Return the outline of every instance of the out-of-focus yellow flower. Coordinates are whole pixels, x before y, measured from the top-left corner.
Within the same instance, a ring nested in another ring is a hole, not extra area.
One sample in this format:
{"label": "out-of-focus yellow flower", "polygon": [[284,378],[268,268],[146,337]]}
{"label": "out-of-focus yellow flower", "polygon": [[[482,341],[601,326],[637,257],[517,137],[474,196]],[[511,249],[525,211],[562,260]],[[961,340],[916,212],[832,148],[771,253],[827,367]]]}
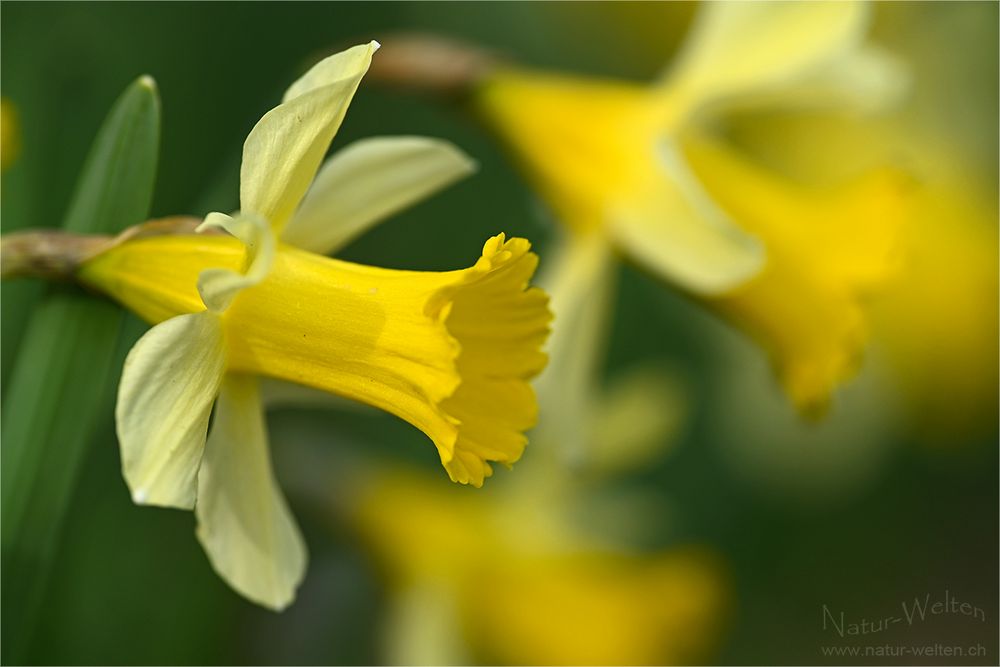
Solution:
{"label": "out-of-focus yellow flower", "polygon": [[10,167],[17,158],[20,152],[20,129],[16,110],[12,102],[4,98],[0,100],[0,170],[5,170]]}
{"label": "out-of-focus yellow flower", "polygon": [[532,484],[494,486],[476,497],[460,496],[428,483],[415,472],[374,476],[349,503],[356,524],[390,581],[394,607],[389,644],[399,662],[460,663],[475,659],[500,664],[680,664],[704,661],[717,640],[727,602],[721,566],[712,554],[699,548],[681,548],[640,554],[573,528],[563,514],[568,508],[544,475]]}
{"label": "out-of-focus yellow flower", "polygon": [[[289,604],[307,566],[305,546],[272,473],[257,377],[262,376],[299,383],[378,406],[416,425],[432,439],[452,480],[479,485],[491,474],[490,461],[512,464],[520,455],[537,412],[529,380],[542,369],[549,316],[544,292],[526,288],[538,262],[525,240],[493,237],[473,267],[441,274],[371,268],[324,258],[375,221],[470,172],[471,162],[451,145],[420,138],[373,139],[353,145],[318,168],[378,44],[372,42],[322,60],[287,90],[283,103],[263,116],[245,142],[241,174],[241,211],[233,217],[211,213],[200,228],[230,233],[137,236],[123,240],[82,265],[80,279],[115,298],[155,325],[128,354],[120,385],[116,415],[124,476],[137,503],[196,509],[199,538],[217,572],[242,595],[276,610]],[[216,418],[205,442],[212,404]]]}
{"label": "out-of-focus yellow flower", "polygon": [[899,385],[908,401],[916,432],[922,438],[949,442],[979,436],[996,429],[998,398],[998,288],[998,248],[996,192],[991,197],[975,190],[970,179],[948,180],[922,185],[915,196],[913,221],[904,241],[904,268],[873,305],[875,337],[895,370]]}
{"label": "out-of-focus yellow flower", "polygon": [[[559,275],[548,274],[546,284],[553,285],[553,308],[560,320],[602,321],[607,313],[579,314],[571,310],[607,308],[606,300],[573,299],[573,295],[600,292],[614,250],[682,288],[704,297],[766,345],[790,397],[805,413],[822,411],[836,385],[851,373],[867,337],[858,297],[884,279],[892,260],[887,250],[899,221],[900,178],[876,173],[828,192],[813,192],[742,159],[723,145],[704,145],[719,120],[732,113],[757,108],[834,108],[865,112],[881,108],[898,98],[905,79],[893,60],[864,42],[869,8],[859,2],[705,3],[676,64],[659,83],[649,86],[500,67],[486,74],[475,99],[478,110],[513,149],[568,232]],[[591,334],[563,330],[553,338],[551,375],[589,362],[569,338]],[[567,386],[567,381],[545,379],[542,386]]]}
{"label": "out-of-focus yellow flower", "polygon": [[887,285],[900,266],[899,231],[908,215],[908,197],[912,194],[913,184],[902,172],[889,168],[871,170],[850,183],[832,188],[800,186],[755,163],[719,140],[690,132],[685,139],[686,154],[715,200],[752,232],[768,240],[768,262],[761,273],[725,295],[711,298],[710,303],[753,336],[769,352],[787,394],[801,411],[821,409],[837,385],[855,372],[869,331],[863,299]]}
{"label": "out-of-focus yellow flower", "polygon": [[[754,152],[767,150],[769,162],[819,183],[836,181],[842,173],[882,162],[887,155],[905,161],[910,176],[906,185],[905,224],[900,228],[895,249],[895,266],[866,304],[873,347],[888,365],[888,378],[904,400],[899,407],[905,409],[911,438],[953,443],[980,436],[996,428],[998,389],[998,273],[996,184],[955,147],[950,131],[933,120],[952,117],[942,112],[939,98],[930,110],[862,125],[842,117],[763,117],[744,120],[734,134]],[[921,72],[917,80],[933,92],[932,77]],[[853,225],[854,217],[843,224]]]}

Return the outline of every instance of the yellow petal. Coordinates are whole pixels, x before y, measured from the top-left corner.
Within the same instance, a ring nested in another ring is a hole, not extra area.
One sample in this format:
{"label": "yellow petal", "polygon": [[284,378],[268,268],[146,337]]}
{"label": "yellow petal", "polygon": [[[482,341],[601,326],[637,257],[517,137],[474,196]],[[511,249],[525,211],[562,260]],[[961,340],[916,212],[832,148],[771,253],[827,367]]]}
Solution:
{"label": "yellow petal", "polygon": [[690,38],[664,85],[674,103],[691,111],[712,103],[740,96],[767,94],[777,89],[790,87],[831,66],[836,60],[860,44],[868,23],[868,9],[860,2],[849,0],[841,2],[713,2],[702,5]]}
{"label": "yellow petal", "polygon": [[[548,332],[547,296],[540,290],[527,288],[538,261],[524,238],[505,241],[502,234],[488,241],[473,268],[442,273],[383,270],[334,260],[280,244],[270,274],[258,285],[245,289],[224,314],[230,369],[299,383],[357,400],[391,412],[423,430],[433,441],[452,479],[478,485],[492,472],[488,462],[514,463],[526,445],[523,433],[535,423],[536,403],[529,382],[545,365],[547,357],[540,351]],[[90,260],[80,273],[85,282],[115,298],[144,317],[152,319],[198,306],[195,278],[207,266],[236,269],[242,259],[238,243],[226,236],[195,235],[180,237],[151,237],[129,240]]]}
{"label": "yellow petal", "polygon": [[337,153],[324,164],[295,215],[282,232],[282,241],[321,254],[333,254],[367,229],[393,214],[425,198],[474,171],[476,163],[449,142],[421,137],[400,136],[371,138],[355,142]]}
{"label": "yellow petal", "polygon": [[296,589],[304,575],[307,562],[306,547],[272,471],[267,437],[257,380],[249,376],[228,375],[223,383],[217,404],[215,417],[198,476],[198,498],[195,510],[198,521],[197,535],[217,573],[239,593],[254,602],[275,610],[284,609],[294,598]]}
{"label": "yellow petal", "polygon": [[202,299],[208,309],[217,313],[225,311],[240,291],[263,280],[269,271],[275,254],[275,242],[274,237],[266,222],[257,216],[251,215],[241,215],[235,218],[219,213],[210,213],[198,228],[199,232],[210,229],[224,229],[242,242],[246,248],[246,254],[243,270],[239,272],[224,268],[211,268],[203,270],[198,277],[198,289]]}
{"label": "yellow petal", "polygon": [[372,42],[330,57],[316,65],[287,91],[284,102],[264,115],[250,133],[244,145],[240,187],[241,210],[246,213],[254,213],[268,220],[277,232],[283,228],[304,195],[345,115],[346,111],[378,45]]}
{"label": "yellow petal", "polygon": [[127,356],[119,388],[116,412],[117,432],[121,450],[123,474],[136,503],[190,509],[194,504],[196,492],[196,476],[202,455],[211,408],[219,389],[225,364],[225,350],[221,322],[216,314],[205,311],[195,314],[180,315],[155,326],[138,341]]}

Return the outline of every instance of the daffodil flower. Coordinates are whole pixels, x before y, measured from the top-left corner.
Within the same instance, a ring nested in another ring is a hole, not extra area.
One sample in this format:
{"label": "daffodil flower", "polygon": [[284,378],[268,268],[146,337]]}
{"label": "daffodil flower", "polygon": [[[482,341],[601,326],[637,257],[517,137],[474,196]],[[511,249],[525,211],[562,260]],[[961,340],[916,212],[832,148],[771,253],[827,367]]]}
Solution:
{"label": "daffodil flower", "polygon": [[[79,271],[80,280],[116,299],[154,325],[127,355],[115,412],[124,476],[136,503],[195,510],[198,536],[214,568],[237,592],[262,605],[279,610],[290,603],[306,569],[306,547],[272,472],[258,377],[283,379],[371,404],[414,424],[431,438],[451,479],[479,486],[491,472],[490,462],[513,463],[521,454],[537,412],[529,380],[542,369],[549,316],[543,291],[526,288],[538,262],[525,240],[493,237],[472,268],[440,273],[399,271],[361,266],[324,257],[380,219],[470,172],[471,161],[444,142],[411,137],[371,139],[353,144],[319,166],[378,45],[373,41],[322,60],[288,89],[281,104],[263,116],[245,141],[240,182],[240,211],[232,216],[210,213],[196,234],[136,234],[88,260]],[[206,440],[213,404],[215,417]]]}
{"label": "daffodil flower", "polygon": [[690,546],[644,552],[608,539],[589,512],[584,529],[567,518],[582,510],[579,497],[555,492],[549,481],[561,471],[542,466],[528,485],[513,478],[457,503],[451,489],[437,487],[416,471],[382,469],[368,473],[352,471],[352,481],[324,488],[321,498],[340,507],[387,577],[389,601],[385,630],[386,661],[395,664],[470,664],[483,660],[505,664],[692,664],[710,660],[729,600],[721,560],[707,548]]}
{"label": "daffodil flower", "polygon": [[674,66],[652,86],[498,66],[484,74],[474,98],[477,108],[515,153],[564,227],[566,239],[543,282],[552,289],[553,308],[562,322],[579,322],[585,326],[561,326],[551,342],[553,361],[540,386],[545,412],[564,413],[564,433],[589,411],[587,392],[573,391],[574,409],[562,391],[593,372],[595,323],[607,320],[613,260],[618,253],[717,308],[757,338],[771,355],[781,382],[802,412],[820,412],[837,385],[854,371],[866,335],[857,300],[889,271],[893,231],[898,223],[902,178],[873,176],[857,187],[813,194],[751,162],[754,184],[745,184],[733,165],[747,161],[728,144],[705,146],[717,124],[734,112],[752,109],[837,109],[868,113],[896,101],[906,81],[898,64],[887,55],[864,43],[869,7],[859,2],[705,2]]}

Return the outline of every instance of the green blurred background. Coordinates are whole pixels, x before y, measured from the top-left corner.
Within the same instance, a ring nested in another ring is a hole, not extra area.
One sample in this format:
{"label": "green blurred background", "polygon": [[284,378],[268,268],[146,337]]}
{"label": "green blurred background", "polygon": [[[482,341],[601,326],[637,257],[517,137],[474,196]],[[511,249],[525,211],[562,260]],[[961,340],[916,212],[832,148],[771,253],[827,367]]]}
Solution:
{"label": "green blurred background", "polygon": [[[893,395],[871,390],[864,375],[848,390],[836,428],[823,438],[790,434],[760,353],[696,304],[629,268],[623,268],[606,374],[653,363],[668,367],[683,381],[690,414],[670,454],[625,482],[634,489],[660,491],[663,505],[645,518],[656,546],[697,543],[711,546],[728,565],[731,606],[710,662],[746,664],[840,662],[822,657],[821,604],[875,619],[913,597],[945,590],[986,610],[987,624],[951,619],[897,639],[986,646],[988,655],[965,662],[997,663],[998,508],[996,415],[988,427],[927,442],[917,430],[898,427]],[[570,3],[4,3],[2,7],[0,66],[3,96],[17,107],[22,151],[2,183],[2,230],[58,225],[92,137],[116,95],[140,73],[157,80],[163,104],[162,146],[153,216],[236,208],[239,147],[254,122],[277,101],[284,86],[324,53],[403,30],[429,30],[489,45],[534,65],[643,79],[654,75],[676,47],[694,12],[689,4]],[[297,477],[318,458],[330,465],[363,454],[426,466],[448,484],[422,434],[389,416],[344,410],[288,409],[273,412],[270,423],[278,472],[310,546],[310,568],[295,605],[279,616],[256,607],[232,593],[212,571],[193,534],[194,518],[188,513],[134,507],[121,477],[110,412],[81,474],[30,654],[31,663],[313,664],[378,662],[386,591],[368,556]],[[397,268],[439,270],[470,265],[486,237],[501,231],[530,238],[543,256],[552,232],[533,195],[492,138],[460,109],[363,83],[333,147],[374,134],[418,134],[448,138],[480,161],[480,173],[367,233],[340,256],[350,260]],[[997,5],[993,3],[887,3],[876,6],[876,37],[908,59],[935,63],[942,85],[912,102],[932,109],[948,143],[964,153],[997,198]],[[7,377],[30,305],[45,288],[22,281],[3,285],[3,373]],[[766,405],[775,423],[746,431],[734,405]],[[989,356],[981,372],[996,375]]]}

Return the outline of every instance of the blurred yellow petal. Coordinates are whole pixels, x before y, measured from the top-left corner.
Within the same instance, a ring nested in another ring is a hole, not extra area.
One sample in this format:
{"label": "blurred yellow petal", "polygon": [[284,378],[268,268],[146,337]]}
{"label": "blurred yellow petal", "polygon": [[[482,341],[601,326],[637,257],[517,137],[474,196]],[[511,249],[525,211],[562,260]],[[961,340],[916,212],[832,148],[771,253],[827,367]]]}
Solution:
{"label": "blurred yellow petal", "polygon": [[225,366],[225,351],[222,326],[218,316],[207,311],[194,314],[178,315],[150,329],[134,346],[127,357],[119,387],[116,415],[117,432],[121,450],[123,474],[136,503],[189,509],[195,505],[196,477],[202,456],[211,408],[219,389]]}
{"label": "blurred yellow petal", "polygon": [[646,464],[670,447],[684,422],[688,408],[680,382],[665,370],[653,367],[639,367],[628,371],[614,381],[601,395],[590,409],[590,445],[588,449],[588,466],[605,474],[623,471]]}
{"label": "blurred yellow petal", "polygon": [[465,641],[455,629],[463,623],[455,594],[449,582],[430,579],[395,591],[391,599],[381,635],[385,652],[383,664],[396,665],[473,665]]}
{"label": "blurred yellow petal", "polygon": [[242,241],[246,248],[246,257],[242,271],[238,272],[223,268],[209,268],[202,271],[198,278],[198,291],[209,310],[219,313],[225,311],[240,291],[258,283],[265,278],[273,262],[275,251],[275,240],[266,222],[257,216],[249,215],[241,215],[235,218],[218,213],[210,213],[196,231],[215,229],[222,229]]}
{"label": "blurred yellow petal", "polygon": [[5,98],[0,98],[0,170],[6,170],[15,162],[20,152],[20,130],[17,112],[13,103]]}
{"label": "blurred yellow petal", "polygon": [[470,639],[498,664],[638,665],[693,664],[705,661],[717,639],[727,602],[719,566],[707,553],[682,550],[651,555],[592,553],[507,559],[479,570],[478,585],[462,588]]}
{"label": "blurred yellow petal", "polygon": [[701,189],[668,149],[664,103],[652,90],[633,85],[535,73],[510,69],[497,71],[487,80],[476,99],[480,109],[499,134],[510,144],[561,221],[580,234],[604,230],[631,256],[649,269],[696,292],[713,293],[729,289],[758,271],[763,257],[757,241],[735,227]]}
{"label": "blurred yellow petal", "polygon": [[363,139],[348,146],[329,159],[320,170],[297,212],[282,232],[282,241],[319,254],[333,254],[372,226],[395,213],[414,204],[473,172],[476,164],[458,148],[447,142],[430,138],[401,136]]}
{"label": "blurred yellow petal", "polygon": [[[295,382],[358,400],[391,412],[423,430],[435,442],[443,465],[454,480],[479,486],[492,472],[488,460],[511,464],[521,456],[526,440],[523,433],[536,422],[536,403],[528,381],[542,370],[547,360],[541,349],[547,335],[549,315],[545,293],[527,287],[538,262],[526,240],[499,236],[487,241],[481,258],[469,269],[438,273],[381,269],[340,262],[280,244],[269,275],[259,284],[242,291],[223,315],[230,369]],[[196,235],[139,238],[119,245],[86,263],[80,277],[151,321],[189,310],[197,302],[196,277],[207,267],[238,270],[245,258],[238,240],[222,236]]]}
{"label": "blurred yellow petal", "polygon": [[878,170],[838,189],[820,190],[800,186],[762,168],[705,135],[690,133],[686,138],[687,156],[714,196],[742,226],[758,235],[768,247],[768,262],[763,272],[746,284],[712,301],[716,308],[742,326],[768,350],[782,382],[794,403],[804,412],[818,414],[824,410],[836,385],[855,373],[869,332],[861,299],[887,281],[898,268],[898,233],[906,212],[907,179],[893,170]]}
{"label": "blurred yellow petal", "polygon": [[980,193],[965,179],[955,182],[943,181],[918,185],[912,220],[903,238],[905,262],[901,271],[874,303],[875,337],[896,373],[897,383],[907,400],[915,435],[923,440],[950,443],[987,434],[996,429],[998,399],[998,339],[1000,335],[998,320],[998,245],[996,193]]}
{"label": "blurred yellow petal", "polygon": [[196,507],[198,522],[197,535],[217,573],[243,596],[268,608],[280,611],[294,599],[295,592],[305,573],[307,558],[305,544],[273,474],[257,379],[248,376],[228,375],[223,383],[216,407],[215,416],[198,477],[198,495]]}
{"label": "blurred yellow petal", "polygon": [[468,563],[477,558],[480,549],[495,549],[494,533],[481,531],[477,535],[469,530],[474,526],[485,527],[487,506],[482,495],[494,491],[492,486],[470,497],[461,489],[435,484],[433,479],[418,471],[384,466],[377,471],[351,475],[352,489],[346,500],[346,518],[371,550],[375,560],[395,590],[404,590],[420,585],[422,578],[449,584],[458,573],[455,563]]}
{"label": "blurred yellow petal", "polygon": [[759,272],[765,261],[765,252],[758,241],[739,229],[707,194],[672,145],[665,144],[659,149],[663,174],[654,173],[639,195],[615,205],[610,215],[609,232],[614,241],[632,258],[651,272],[700,294],[716,294],[731,288]]}
{"label": "blurred yellow petal", "polygon": [[332,56],[319,63],[290,88],[283,103],[264,115],[249,134],[244,145],[240,179],[240,194],[241,210],[248,214],[256,214],[269,221],[277,234],[292,215],[309,186],[325,154],[345,115],[348,107],[378,45],[372,42]]}
{"label": "blurred yellow petal", "polygon": [[[426,619],[426,631],[439,633],[433,647],[441,651],[458,640],[480,661],[501,664],[688,664],[705,661],[716,642],[728,604],[724,571],[713,554],[693,548],[645,554],[597,547],[566,529],[560,513],[574,507],[566,497],[539,503],[533,495],[540,485],[495,486],[473,497],[459,496],[457,490],[433,485],[416,472],[381,471],[364,480],[344,508],[388,578],[389,592],[398,605],[410,603],[413,592],[433,592],[431,614],[452,613],[456,619],[446,634],[438,618]],[[410,619],[410,625],[389,627],[395,634],[389,637],[401,662],[414,663],[428,648],[427,637],[414,636],[413,623],[420,627],[420,619]]]}
{"label": "blurred yellow petal", "polygon": [[860,44],[868,25],[868,8],[862,1],[839,1],[793,2],[747,2],[725,1],[704,3],[696,17],[693,31],[664,85],[672,100],[688,114],[702,107],[737,97],[765,95],[780,87],[788,95],[800,81],[809,86],[811,77],[833,66],[836,60]]}
{"label": "blurred yellow petal", "polygon": [[585,457],[589,439],[587,422],[579,417],[587,413],[594,398],[594,388],[609,326],[611,298],[616,284],[613,257],[603,238],[595,233],[572,238],[559,246],[547,264],[540,281],[550,296],[551,308],[558,323],[548,343],[550,363],[537,382],[540,411],[546,416],[538,431],[538,439],[549,442],[549,449],[559,451],[572,462]]}
{"label": "blurred yellow petal", "polygon": [[911,77],[903,63],[886,51],[870,45],[863,45],[853,49],[793,86],[769,96],[763,95],[758,106],[769,105],[773,107],[834,108],[855,110],[862,113],[872,113],[882,111],[899,103],[910,88]]}

